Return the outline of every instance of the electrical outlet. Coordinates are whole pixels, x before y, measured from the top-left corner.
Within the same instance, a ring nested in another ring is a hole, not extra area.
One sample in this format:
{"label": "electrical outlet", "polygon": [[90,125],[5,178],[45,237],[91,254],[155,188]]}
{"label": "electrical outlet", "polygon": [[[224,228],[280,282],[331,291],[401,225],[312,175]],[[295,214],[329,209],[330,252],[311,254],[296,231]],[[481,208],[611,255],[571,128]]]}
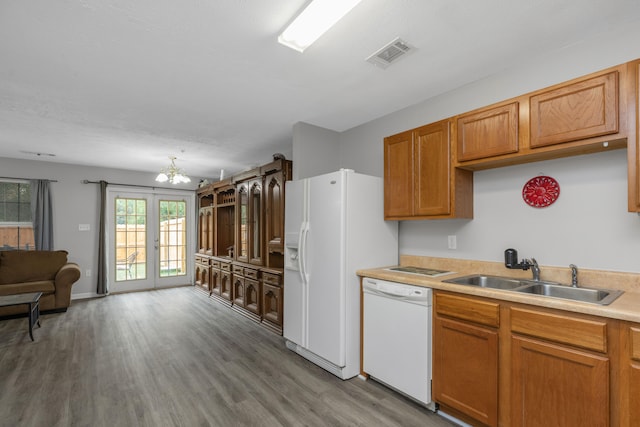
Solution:
{"label": "electrical outlet", "polygon": [[457,249],[457,236],[455,235],[449,235],[448,238],[448,249],[453,250]]}
{"label": "electrical outlet", "polygon": [[85,272],[85,276],[87,277],[91,277],[92,271],[91,269],[86,269]]}

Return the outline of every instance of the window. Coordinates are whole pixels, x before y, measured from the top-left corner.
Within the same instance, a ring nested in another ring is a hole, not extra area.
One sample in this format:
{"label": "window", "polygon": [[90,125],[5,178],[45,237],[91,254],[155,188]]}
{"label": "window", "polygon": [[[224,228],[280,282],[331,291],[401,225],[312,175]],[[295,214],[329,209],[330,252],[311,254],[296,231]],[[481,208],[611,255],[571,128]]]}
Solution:
{"label": "window", "polygon": [[30,186],[28,182],[20,181],[0,181],[0,250],[34,250],[35,246],[30,204],[31,200]]}

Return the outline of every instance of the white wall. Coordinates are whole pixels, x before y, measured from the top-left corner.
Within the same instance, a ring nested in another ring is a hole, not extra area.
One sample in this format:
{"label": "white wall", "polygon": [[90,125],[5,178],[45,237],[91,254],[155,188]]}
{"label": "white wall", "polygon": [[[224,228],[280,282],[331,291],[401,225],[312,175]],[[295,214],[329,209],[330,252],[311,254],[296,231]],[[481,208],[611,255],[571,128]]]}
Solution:
{"label": "white wall", "polygon": [[[400,226],[400,253],[498,261],[503,261],[503,252],[508,246],[518,249],[521,257],[536,257],[540,264],[564,266],[573,263],[585,268],[640,272],[640,217],[627,212],[626,149],[617,151],[478,172],[474,176],[474,220],[403,221]],[[640,26],[635,22],[621,26],[588,42],[566,47],[541,58],[531,58],[529,62],[516,64],[501,73],[341,133],[340,166],[373,175],[383,176],[383,137],[539,89],[640,57]],[[521,190],[524,183],[541,172],[556,178],[561,186],[561,194],[557,203],[546,209],[529,208],[522,200]],[[447,250],[447,237],[450,233],[458,236],[458,250]]]}
{"label": "white wall", "polygon": [[[79,263],[83,275],[72,287],[72,298],[95,296],[96,287],[95,274],[97,270],[99,206],[99,186],[95,184],[83,184],[82,180],[96,181],[105,180],[111,183],[118,183],[154,186],[154,174],[121,170],[62,164],[58,163],[0,158],[0,176],[30,179],[49,179],[58,181],[51,184],[54,221],[54,249],[63,249],[69,252],[68,261]],[[199,178],[191,177],[193,181],[189,186],[181,185],[176,188],[194,190]],[[78,224],[90,224],[90,231],[78,231]],[[92,270],[92,277],[85,277],[86,269]]]}
{"label": "white wall", "polygon": [[305,123],[299,122],[293,126],[293,169],[292,178],[296,180],[332,172],[340,169],[340,134],[334,131]]}

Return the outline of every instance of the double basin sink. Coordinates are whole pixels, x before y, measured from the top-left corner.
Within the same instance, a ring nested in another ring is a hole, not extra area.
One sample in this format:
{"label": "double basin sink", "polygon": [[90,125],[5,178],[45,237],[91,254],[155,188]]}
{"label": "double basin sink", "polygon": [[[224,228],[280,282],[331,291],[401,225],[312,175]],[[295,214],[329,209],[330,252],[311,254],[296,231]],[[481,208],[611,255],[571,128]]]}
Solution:
{"label": "double basin sink", "polygon": [[522,293],[552,297],[582,302],[592,303],[602,305],[608,305],[622,294],[623,291],[616,290],[574,287],[564,285],[554,282],[541,281],[484,275],[471,275],[467,276],[445,280],[443,282],[517,292]]}

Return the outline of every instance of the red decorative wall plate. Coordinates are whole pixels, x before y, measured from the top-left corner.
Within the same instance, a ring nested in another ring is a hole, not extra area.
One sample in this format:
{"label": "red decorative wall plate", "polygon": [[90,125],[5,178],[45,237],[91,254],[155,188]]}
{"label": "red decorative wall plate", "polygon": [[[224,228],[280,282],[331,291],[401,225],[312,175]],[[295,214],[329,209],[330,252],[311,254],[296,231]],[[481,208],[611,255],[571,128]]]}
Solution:
{"label": "red decorative wall plate", "polygon": [[555,179],[548,176],[538,176],[529,180],[524,186],[522,191],[522,195],[525,202],[532,207],[541,208],[546,207],[554,203],[560,195],[560,187],[558,183]]}

